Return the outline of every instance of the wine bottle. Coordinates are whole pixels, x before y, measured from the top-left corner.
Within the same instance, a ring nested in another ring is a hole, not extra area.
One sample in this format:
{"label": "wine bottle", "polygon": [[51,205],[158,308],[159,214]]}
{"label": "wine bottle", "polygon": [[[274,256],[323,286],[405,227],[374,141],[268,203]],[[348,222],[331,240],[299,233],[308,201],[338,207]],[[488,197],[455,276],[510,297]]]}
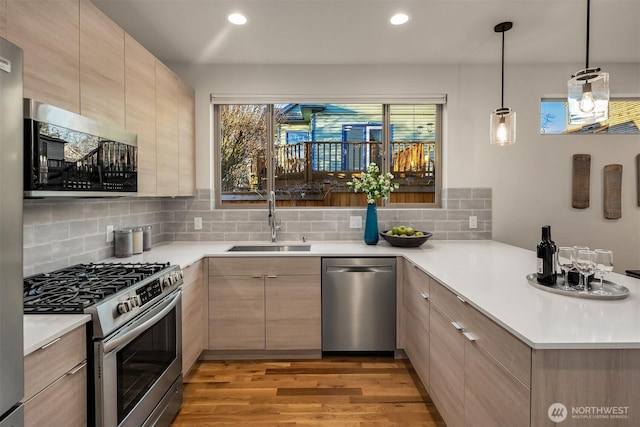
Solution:
{"label": "wine bottle", "polygon": [[538,283],[548,286],[552,286],[555,284],[554,263],[554,255],[555,257],[554,245],[550,239],[550,226],[542,226],[542,236],[540,241],[537,246],[537,279]]}

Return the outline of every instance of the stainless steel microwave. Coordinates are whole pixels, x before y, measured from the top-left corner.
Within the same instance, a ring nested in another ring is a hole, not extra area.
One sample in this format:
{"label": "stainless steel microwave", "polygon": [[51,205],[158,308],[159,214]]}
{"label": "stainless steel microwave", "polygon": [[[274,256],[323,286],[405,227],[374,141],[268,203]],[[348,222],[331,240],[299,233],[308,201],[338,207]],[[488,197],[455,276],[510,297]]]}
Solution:
{"label": "stainless steel microwave", "polygon": [[80,115],[30,99],[24,99],[24,196],[33,198],[59,196],[78,197],[135,196],[137,192],[137,172],[138,166],[137,135],[95,121]]}

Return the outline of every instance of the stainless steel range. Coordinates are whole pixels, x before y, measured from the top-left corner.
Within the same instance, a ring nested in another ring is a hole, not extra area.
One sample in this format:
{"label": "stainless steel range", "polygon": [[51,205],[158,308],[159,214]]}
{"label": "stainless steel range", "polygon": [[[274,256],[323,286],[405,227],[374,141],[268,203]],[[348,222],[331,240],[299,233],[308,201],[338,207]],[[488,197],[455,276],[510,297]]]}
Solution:
{"label": "stainless steel range", "polygon": [[89,384],[89,413],[97,427],[169,425],[182,403],[182,382],[181,295],[182,273],[179,267],[160,263],[98,263],[77,265],[49,273],[35,275],[24,279],[24,314],[71,313],[91,314],[91,341],[88,345],[88,360],[92,362],[94,375]]}

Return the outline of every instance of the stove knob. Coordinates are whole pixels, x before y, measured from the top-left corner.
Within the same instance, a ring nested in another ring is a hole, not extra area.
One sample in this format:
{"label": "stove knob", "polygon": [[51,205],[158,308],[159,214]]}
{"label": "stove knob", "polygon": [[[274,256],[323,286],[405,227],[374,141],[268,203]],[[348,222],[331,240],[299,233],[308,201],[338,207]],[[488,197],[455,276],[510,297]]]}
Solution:
{"label": "stove knob", "polygon": [[171,279],[169,276],[165,276],[162,280],[161,278],[162,288],[164,289],[170,287],[172,283],[171,284]]}
{"label": "stove knob", "polygon": [[130,312],[132,309],[131,303],[128,299],[127,301],[123,301],[119,303],[118,304],[117,309],[120,314],[124,314]]}
{"label": "stove knob", "polygon": [[142,305],[142,303],[139,295],[134,295],[136,296],[131,296],[128,300],[133,308],[134,307],[138,307]]}

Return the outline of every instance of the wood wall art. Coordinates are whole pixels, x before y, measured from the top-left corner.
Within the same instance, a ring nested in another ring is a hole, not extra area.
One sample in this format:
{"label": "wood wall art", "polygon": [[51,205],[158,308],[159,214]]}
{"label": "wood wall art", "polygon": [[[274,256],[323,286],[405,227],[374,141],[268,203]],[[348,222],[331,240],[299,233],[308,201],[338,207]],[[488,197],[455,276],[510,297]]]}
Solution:
{"label": "wood wall art", "polygon": [[589,207],[590,203],[590,174],[591,156],[588,154],[574,154],[573,157],[572,182],[572,207],[578,209],[584,209]]}
{"label": "wood wall art", "polygon": [[620,164],[612,164],[604,166],[604,202],[603,206],[605,219],[618,219],[622,217],[621,204],[621,192],[622,174],[623,166]]}

